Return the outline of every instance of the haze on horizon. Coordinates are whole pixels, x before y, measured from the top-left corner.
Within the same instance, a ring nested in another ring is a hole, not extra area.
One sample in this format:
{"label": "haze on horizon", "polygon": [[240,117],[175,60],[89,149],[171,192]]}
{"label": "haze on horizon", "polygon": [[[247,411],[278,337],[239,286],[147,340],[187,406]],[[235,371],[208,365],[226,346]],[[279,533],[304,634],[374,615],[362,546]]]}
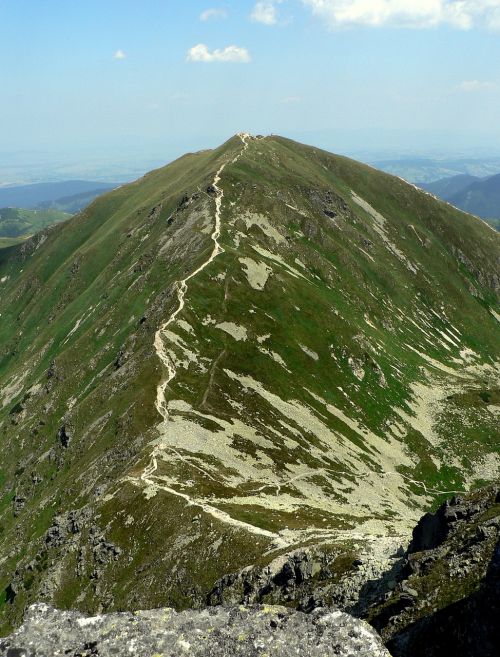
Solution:
{"label": "haze on horizon", "polygon": [[2,102],[0,106],[0,184],[17,179],[28,166],[42,169],[62,163],[64,171],[78,175],[108,167],[116,173],[160,165],[187,151],[215,146],[240,130],[265,134],[276,133],[346,154],[500,155],[500,127],[498,121],[500,94],[500,0],[381,0],[369,4],[361,0],[192,0],[186,4],[170,0],[116,0],[69,3],[62,0],[5,0],[0,3],[2,80]]}

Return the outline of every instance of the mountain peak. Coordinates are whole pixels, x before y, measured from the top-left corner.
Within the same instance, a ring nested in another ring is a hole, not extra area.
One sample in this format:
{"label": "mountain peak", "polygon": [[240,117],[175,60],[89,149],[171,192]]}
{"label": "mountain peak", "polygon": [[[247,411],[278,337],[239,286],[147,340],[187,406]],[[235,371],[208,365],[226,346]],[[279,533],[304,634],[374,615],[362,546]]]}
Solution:
{"label": "mountain peak", "polygon": [[375,550],[386,533],[404,538],[428,504],[498,476],[500,461],[491,437],[496,430],[493,406],[498,401],[499,237],[479,222],[398,179],[351,160],[281,138],[266,138],[266,148],[246,132],[217,149],[188,155],[98,199],[80,215],[16,249],[0,253],[0,333],[3,345],[0,361],[2,461],[1,553],[11,555],[3,565],[2,584],[11,603],[1,611],[9,621],[42,592],[53,603],[117,607],[186,606],[203,598],[217,579],[250,563],[265,565],[287,551],[318,544],[339,555],[338,577],[355,550]]}

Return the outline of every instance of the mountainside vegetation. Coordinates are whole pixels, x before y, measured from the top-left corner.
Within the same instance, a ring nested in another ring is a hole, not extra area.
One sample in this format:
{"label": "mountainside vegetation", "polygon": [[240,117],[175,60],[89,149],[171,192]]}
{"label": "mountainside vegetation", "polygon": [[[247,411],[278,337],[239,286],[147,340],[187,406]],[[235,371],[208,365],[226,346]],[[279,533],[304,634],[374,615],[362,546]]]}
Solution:
{"label": "mountainside vegetation", "polygon": [[51,225],[69,219],[71,215],[61,211],[52,209],[44,210],[29,210],[17,208],[0,208],[0,238],[11,238],[15,240],[21,238],[25,238],[36,233],[41,231]]}
{"label": "mountainside vegetation", "polygon": [[483,222],[394,177],[357,162],[276,136],[261,138],[237,135],[217,149],[189,154],[99,198],[76,216],[0,252],[0,631],[20,622],[25,607],[36,600],[88,612],[204,604],[217,579],[250,564],[264,565],[292,550],[317,545],[333,554],[328,572],[341,578],[369,546],[382,546],[386,538],[404,541],[422,512],[448,497],[488,483],[500,475],[498,420],[500,395],[499,336],[500,308],[499,234]]}

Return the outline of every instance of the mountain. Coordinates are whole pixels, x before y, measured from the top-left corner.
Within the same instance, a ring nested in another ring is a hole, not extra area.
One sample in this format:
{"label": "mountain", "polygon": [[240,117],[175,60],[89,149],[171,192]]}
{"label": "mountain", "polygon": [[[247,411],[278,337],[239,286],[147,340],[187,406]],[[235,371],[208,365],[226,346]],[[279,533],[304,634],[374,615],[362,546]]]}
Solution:
{"label": "mountain", "polygon": [[456,194],[460,193],[470,185],[481,180],[480,178],[466,174],[461,174],[459,175],[445,178],[429,183],[420,183],[419,186],[423,189],[444,200],[448,200]]}
{"label": "mountain", "polygon": [[449,202],[466,211],[484,218],[500,218],[500,174],[486,179],[474,182],[456,193],[450,196]]}
{"label": "mountain", "polygon": [[71,215],[67,213],[52,209],[48,210],[29,210],[17,208],[0,208],[0,238],[22,238],[31,235],[44,229],[53,224],[69,219]]}
{"label": "mountain", "polygon": [[369,163],[377,168],[415,183],[421,186],[445,179],[456,178],[467,176],[474,178],[483,178],[498,174],[500,170],[500,158],[496,157],[468,158],[454,158],[444,157],[428,158],[416,157],[410,158],[400,157],[395,159],[370,159]]}
{"label": "mountain", "polygon": [[483,179],[465,175],[461,175],[450,178],[446,178],[432,183],[418,185],[422,188],[450,203],[454,206],[484,219],[500,230],[500,174]]}
{"label": "mountain", "polygon": [[[38,600],[87,612],[204,605],[216,582],[248,566],[275,566],[287,582],[286,554],[315,549],[324,555],[310,571],[335,583],[353,577],[368,553],[383,563],[407,538],[421,514],[455,492],[466,491],[498,478],[500,236],[483,222],[398,179],[351,160],[275,136],[258,139],[242,133],[214,150],[193,153],[99,198],[77,216],[0,253],[0,577],[2,630],[20,622],[24,607]],[[374,573],[367,568],[357,582],[362,589]]]}
{"label": "mountain", "polygon": [[495,657],[500,643],[500,629],[498,625],[500,564],[500,490],[496,486],[446,501],[435,513],[424,515],[413,531],[413,539],[404,557],[398,574],[390,590],[386,587],[383,595],[369,608],[370,621],[382,634],[393,657],[440,657],[449,653],[461,657]]}
{"label": "mountain", "polygon": [[[446,500],[434,513],[426,513],[414,528],[408,548],[393,555],[391,568],[379,579],[370,579],[364,593],[364,606],[354,608],[351,615],[339,612],[328,597],[329,580],[317,572],[305,553],[281,560],[281,570],[261,569],[259,581],[248,567],[240,575],[245,578],[245,587],[240,589],[241,603],[228,602],[200,610],[189,610],[178,613],[172,609],[105,614],[90,618],[74,611],[58,611],[43,603],[35,604],[28,609],[22,626],[0,643],[1,654],[22,654],[32,646],[45,655],[68,654],[95,654],[103,657],[127,653],[133,641],[135,655],[149,657],[154,654],[177,657],[181,646],[191,646],[183,654],[253,657],[260,643],[266,646],[266,654],[305,657],[332,655],[389,656],[382,644],[382,638],[392,657],[440,657],[451,654],[461,657],[496,657],[500,643],[499,613],[500,539],[500,490],[497,485]],[[268,604],[271,595],[287,601],[291,593],[298,596],[313,596],[313,608],[299,610]],[[259,596],[267,602],[256,606],[257,586],[263,585]],[[233,586],[239,581],[226,576],[224,582]],[[358,560],[357,573],[365,566]]]}
{"label": "mountain", "polygon": [[[0,187],[0,207],[20,207],[30,209],[36,209],[41,206],[47,208],[52,206],[63,211],[74,212],[63,207],[59,209],[57,204],[64,206],[67,202],[67,197],[82,195],[85,206],[98,195],[117,187],[118,184],[76,180],[50,183],[40,183],[18,186]],[[79,206],[77,211],[83,206]]]}

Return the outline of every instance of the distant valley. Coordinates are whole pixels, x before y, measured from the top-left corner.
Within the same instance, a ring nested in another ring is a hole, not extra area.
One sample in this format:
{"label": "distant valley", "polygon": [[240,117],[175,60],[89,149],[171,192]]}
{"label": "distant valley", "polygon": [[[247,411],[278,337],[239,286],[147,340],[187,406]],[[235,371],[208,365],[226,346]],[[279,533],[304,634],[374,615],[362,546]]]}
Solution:
{"label": "distant valley", "polygon": [[425,157],[409,156],[411,157],[377,158],[361,158],[371,165],[381,170],[403,178],[408,181],[419,185],[460,176],[468,176],[476,178],[484,178],[493,176],[500,173],[500,157],[487,156],[479,157]]}
{"label": "distant valley", "polygon": [[91,181],[73,180],[66,181],[30,184],[31,185],[0,187],[0,207],[21,207],[31,209],[42,207],[53,207],[70,212],[76,212],[93,200],[98,195],[117,187],[121,183],[107,183]]}
{"label": "distant valley", "polygon": [[32,235],[50,226],[68,219],[88,205],[100,195],[118,186],[118,184],[76,180],[51,183],[44,183],[0,188],[0,248],[12,246],[21,242]]}

